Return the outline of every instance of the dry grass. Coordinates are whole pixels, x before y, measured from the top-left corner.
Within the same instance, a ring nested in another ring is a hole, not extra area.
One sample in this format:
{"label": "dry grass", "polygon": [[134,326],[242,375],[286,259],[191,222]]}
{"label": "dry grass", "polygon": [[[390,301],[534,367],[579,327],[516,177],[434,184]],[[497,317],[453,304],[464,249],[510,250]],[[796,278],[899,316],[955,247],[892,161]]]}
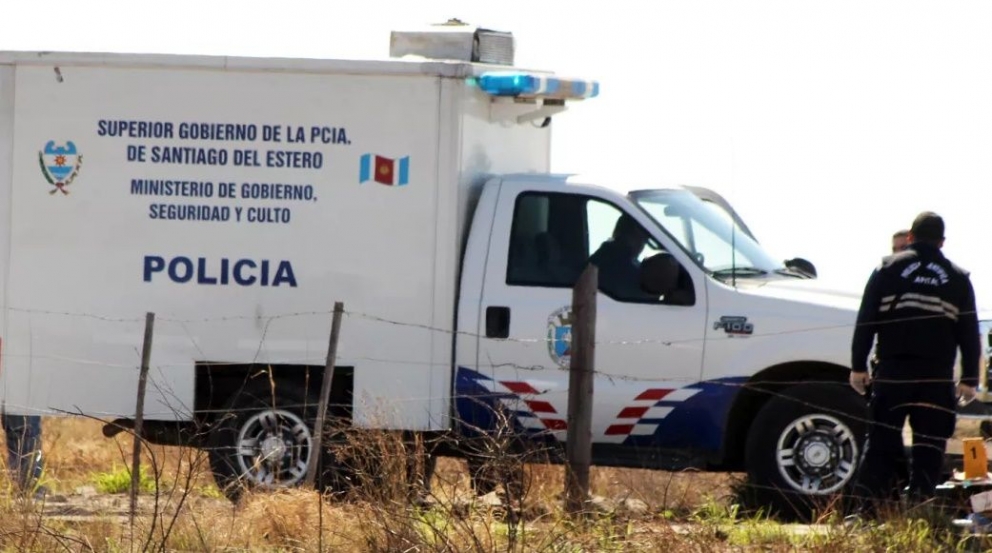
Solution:
{"label": "dry grass", "polygon": [[[111,551],[142,550],[146,544],[165,545],[167,550],[223,551],[234,550],[274,550],[315,551],[321,543],[326,551],[384,551],[396,548],[503,551],[510,547],[534,550],[556,550],[563,534],[584,539],[565,524],[560,512],[564,470],[559,466],[535,464],[524,467],[529,489],[525,500],[526,536],[516,533],[507,522],[505,510],[475,503],[464,460],[440,458],[433,483],[433,507],[414,511],[395,494],[378,493],[373,497],[358,497],[348,501],[321,501],[316,492],[300,490],[249,495],[236,506],[221,497],[207,468],[205,453],[153,445],[142,456],[145,469],[158,468],[159,495],[157,516],[152,495],[141,497],[141,514],[133,531],[127,523],[127,495],[94,494],[97,475],[125,470],[130,466],[131,438],[125,433],[111,439],[102,437],[100,422],[79,418],[52,418],[44,421],[43,443],[46,459],[45,481],[55,495],[43,504],[18,503],[9,493],[0,498],[0,549],[21,551],[78,550]],[[726,500],[731,492],[727,475],[592,468],[590,485],[594,494],[617,502],[630,498],[645,502],[636,516],[647,524],[659,514],[687,516],[704,504]],[[5,470],[0,480],[9,491]],[[163,527],[173,524],[167,535]],[[385,441],[374,447],[387,448]]]}
{"label": "dry grass", "polygon": [[606,500],[589,519],[574,521],[562,513],[563,468],[535,463],[525,467],[525,491],[517,510],[473,497],[464,461],[441,458],[435,476],[429,505],[416,508],[405,500],[401,460],[394,453],[387,434],[378,443],[362,442],[386,452],[377,468],[386,479],[370,494],[358,493],[344,499],[324,500],[314,491],[296,490],[248,495],[237,506],[219,497],[201,452],[153,446],[143,462],[149,467],[153,457],[160,468],[159,493],[142,495],[141,512],[133,528],[128,524],[126,495],[76,494],[79,488],[93,485],[95,475],[129,466],[131,437],[103,438],[98,422],[80,419],[51,419],[44,423],[44,444],[48,464],[47,481],[61,496],[45,503],[21,503],[8,494],[0,494],[0,551],[418,551],[732,551],[755,549],[778,551],[935,551],[955,547],[957,537],[939,524],[895,516],[885,530],[850,530],[835,524],[804,533],[776,523],[739,517],[732,503],[735,475],[592,468],[591,492]]}
{"label": "dry grass", "polygon": [[[43,449],[46,460],[46,478],[61,492],[70,492],[81,486],[93,485],[93,474],[131,466],[132,440],[130,434],[122,433],[113,438],[104,438],[101,432],[102,423],[91,419],[73,417],[46,419],[43,424]],[[163,478],[169,480],[189,469],[189,452],[183,452],[178,448],[151,445],[143,454],[142,464],[149,468],[153,460],[162,467]],[[196,483],[205,486],[212,486],[212,480],[206,473],[198,475]]]}

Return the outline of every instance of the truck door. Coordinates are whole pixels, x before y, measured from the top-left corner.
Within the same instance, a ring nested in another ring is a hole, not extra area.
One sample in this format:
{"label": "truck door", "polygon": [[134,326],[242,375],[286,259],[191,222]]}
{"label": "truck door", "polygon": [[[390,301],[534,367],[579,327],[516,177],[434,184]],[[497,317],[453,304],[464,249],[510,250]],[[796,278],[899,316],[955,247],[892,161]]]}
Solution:
{"label": "truck door", "polygon": [[[633,446],[679,445],[693,425],[671,423],[683,405],[700,391],[689,387],[700,380],[706,307],[704,281],[685,269],[685,255],[677,252],[683,267],[680,291],[662,300],[639,292],[636,261],[667,250],[668,238],[653,230],[646,243],[624,251],[622,236],[612,240],[615,229],[628,235],[651,228],[650,221],[640,210],[627,213],[616,202],[588,193],[525,190],[521,185],[502,183],[489,245],[480,308],[478,367],[459,367],[459,393],[492,398],[494,406],[502,406],[518,429],[549,439],[565,441],[570,352],[572,287],[594,253],[600,270],[600,289],[597,299],[596,377],[594,381],[593,442],[598,445]],[[478,410],[460,409],[460,415],[483,427],[503,418],[484,419]],[[629,222],[617,224],[623,215],[630,216]]]}

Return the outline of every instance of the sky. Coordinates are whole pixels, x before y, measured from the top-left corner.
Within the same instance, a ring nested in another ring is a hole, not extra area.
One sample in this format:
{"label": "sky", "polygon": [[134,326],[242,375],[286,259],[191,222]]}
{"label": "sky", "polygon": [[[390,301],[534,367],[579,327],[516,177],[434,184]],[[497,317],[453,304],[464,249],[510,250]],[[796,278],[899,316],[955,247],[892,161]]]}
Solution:
{"label": "sky", "polygon": [[552,171],[610,175],[604,186],[626,191],[630,181],[707,186],[725,195],[768,251],[783,259],[798,256],[814,261],[821,278],[858,291],[889,246],[892,232],[909,226],[918,211],[934,210],[946,219],[945,255],[971,272],[981,316],[992,319],[992,253],[989,215],[992,210],[992,3],[972,1],[691,1],[563,2],[558,0],[485,2],[437,0],[343,3],[290,0],[269,3],[219,0],[143,2],[5,0],[0,26],[0,49],[377,59],[388,56],[389,32],[457,18],[474,25],[512,32],[516,38],[516,65],[600,81],[601,94],[558,117],[554,123]]}

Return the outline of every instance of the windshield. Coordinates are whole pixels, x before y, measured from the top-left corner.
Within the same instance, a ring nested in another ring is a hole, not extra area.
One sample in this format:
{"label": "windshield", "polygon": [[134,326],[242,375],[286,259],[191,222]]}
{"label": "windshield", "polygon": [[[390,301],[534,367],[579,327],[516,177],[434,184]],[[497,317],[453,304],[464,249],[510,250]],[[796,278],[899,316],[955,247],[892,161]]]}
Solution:
{"label": "windshield", "polygon": [[652,190],[631,193],[632,200],[643,209],[679,243],[704,268],[718,276],[732,276],[735,267],[737,277],[768,274],[784,270],[784,264],[771,256],[754,240],[734,224],[730,216],[717,206],[709,205],[687,190]]}

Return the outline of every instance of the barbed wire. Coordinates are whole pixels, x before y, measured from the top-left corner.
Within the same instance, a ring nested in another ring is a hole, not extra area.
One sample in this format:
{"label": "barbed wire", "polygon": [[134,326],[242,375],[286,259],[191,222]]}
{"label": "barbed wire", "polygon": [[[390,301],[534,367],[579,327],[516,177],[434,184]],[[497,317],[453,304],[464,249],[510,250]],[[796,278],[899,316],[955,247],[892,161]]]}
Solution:
{"label": "barbed wire", "polygon": [[[278,362],[238,361],[221,362],[209,361],[202,362],[196,361],[168,363],[158,363],[151,366],[164,375],[163,369],[184,368],[195,366],[215,368],[253,366],[264,367],[273,365],[280,366],[296,366],[322,370],[327,357],[315,355],[308,357],[294,357],[280,358]],[[704,378],[701,366],[698,375],[682,376],[678,375],[648,376],[627,374],[600,369],[591,371],[594,375],[611,380],[652,384],[665,383],[678,384],[711,382],[711,378]],[[450,361],[415,360],[366,356],[342,353],[337,356],[337,367],[347,367],[362,362],[439,368],[447,371],[452,369]],[[474,363],[472,367],[461,365],[457,368],[466,368],[483,374],[487,371],[506,369],[528,373],[570,373],[570,367],[554,364],[524,364],[508,361],[500,362]],[[48,359],[71,364],[95,366],[132,371],[140,368],[138,364],[121,364],[62,356],[39,354],[3,354],[2,358]],[[936,384],[949,382],[948,378],[886,378],[872,377],[872,383]],[[813,379],[787,380],[778,379],[762,380],[751,378],[748,383],[755,385],[775,385],[809,383],[830,384],[838,380],[817,380]],[[745,378],[753,376],[745,373],[729,373],[711,377],[712,379]]]}
{"label": "barbed wire", "polygon": [[[823,385],[843,388],[847,384],[832,380],[797,380],[793,382],[769,381],[762,384],[748,382],[704,381],[709,386],[733,388],[737,391],[750,390],[766,395],[770,399],[777,398],[821,412],[840,416],[844,419],[860,423],[902,432],[904,427],[880,422],[868,414],[866,399],[864,415],[853,414],[849,411],[794,397],[787,392],[791,386],[808,385]],[[492,410],[501,410],[501,399],[517,402],[523,407],[522,412],[528,412],[527,402],[545,396],[546,391],[532,394],[492,391],[479,392],[422,396],[410,395],[399,398],[392,397],[375,403],[392,405],[417,403],[425,404],[431,401],[442,401],[449,404],[461,400],[469,400],[482,407],[490,407],[486,401],[493,402]],[[145,420],[159,420],[166,423],[179,423],[188,422],[198,416],[256,413],[263,408],[260,404],[246,407],[229,407],[200,409],[195,412],[191,409],[184,410],[150,411],[146,409]],[[44,409],[8,402],[4,408],[19,414],[52,415],[86,415],[110,418],[120,418],[120,413],[86,410]],[[276,396],[276,401],[267,407],[301,411],[317,408],[317,397],[310,401],[292,401]],[[377,417],[394,421],[400,413],[372,406],[368,411],[379,415],[368,415],[365,419],[373,420]],[[917,406],[958,414],[954,411],[931,403],[906,403],[895,407]],[[469,422],[456,415],[448,413],[440,417],[455,424]],[[941,436],[927,434],[914,430],[914,438],[945,439]],[[529,436],[553,435],[561,430],[532,431]],[[932,379],[886,381],[904,383],[932,383]],[[320,391],[317,385],[305,391],[313,395]],[[776,389],[770,389],[765,385],[774,385]],[[939,380],[946,384],[948,380]],[[564,410],[559,415],[565,416]],[[992,414],[987,418],[992,421]],[[986,441],[992,440],[991,435]]]}
{"label": "barbed wire", "polygon": [[[829,324],[739,335],[712,333],[703,325],[702,337],[677,339],[653,338],[626,340],[595,340],[595,345],[630,345],[659,344],[667,346],[726,340],[748,340],[797,334],[855,329],[861,326],[881,327],[885,325],[946,318],[942,313],[894,318],[883,322]],[[493,338],[484,333],[433,326],[428,324],[396,320],[377,315],[346,309],[343,315],[399,327],[415,329],[431,332],[503,343],[546,344],[557,341],[546,333],[540,337],[517,337]],[[256,361],[261,353],[271,322],[284,319],[319,316],[332,316],[334,311],[302,311],[262,316],[231,316],[197,319],[182,319],[166,317],[156,315],[156,322],[178,324],[193,342],[188,325],[197,323],[243,321],[264,321],[261,338],[255,356]],[[105,322],[122,323],[144,323],[145,318],[115,318],[91,314],[8,308],[12,311],[37,314],[87,318]],[[978,311],[962,311],[961,315],[978,313]],[[992,323],[992,319],[984,322]]]}
{"label": "barbed wire", "polygon": [[[248,314],[230,314],[207,317],[181,318],[166,315],[156,314],[156,321],[180,323],[204,323],[246,321],[256,321],[262,319],[278,319],[307,316],[330,316],[334,313],[333,308],[322,310],[289,311],[268,315]],[[144,313],[140,316],[128,317],[95,313],[7,306],[0,304],[0,311],[6,310],[14,312],[43,315],[53,315],[80,318],[87,318],[105,322],[124,323],[145,323]],[[963,310],[960,314],[975,314],[982,321],[992,323],[992,308],[979,308],[975,310]],[[377,315],[344,309],[345,314],[355,315],[392,323],[417,325],[417,323],[405,323],[393,320]],[[673,307],[664,304],[654,306],[663,309]],[[447,330],[442,328],[435,328],[427,326],[431,330]],[[943,318],[942,314],[936,318]]]}
{"label": "barbed wire", "polygon": [[[246,365],[245,360],[227,361],[205,361],[208,357],[187,326],[193,320],[185,320],[162,318],[161,321],[177,323],[183,330],[185,337],[197,352],[201,361],[159,363],[155,365],[159,370],[166,368],[186,367],[194,363],[217,367]],[[3,358],[27,358],[55,360],[69,363],[125,369],[138,369],[138,363],[126,364],[39,353],[13,353],[6,349],[2,353]],[[344,363],[361,361],[419,366],[433,366],[450,367],[450,360],[433,360],[393,359],[351,354],[343,347],[339,354],[339,360]],[[623,374],[599,370],[595,374],[612,379],[641,382],[690,382],[699,381],[699,377],[674,377],[670,376],[650,377]],[[525,365],[514,362],[491,362],[478,367],[491,369],[510,368],[522,371],[568,371],[567,367],[536,364]],[[658,343],[669,344],[703,341],[712,341],[718,338],[738,340],[742,338],[718,336],[678,340],[642,340],[598,341],[596,345],[627,345],[647,343]],[[425,325],[392,320],[383,317],[347,310],[344,315],[363,318],[392,325],[407,326],[434,331],[450,331]],[[315,355],[304,357],[280,357],[277,362],[269,361],[261,364],[310,364],[325,361],[324,355]],[[36,311],[49,315],[60,315],[90,317],[103,321],[143,323],[144,319],[132,319],[112,318],[88,314]],[[763,334],[751,334],[748,338],[789,334],[796,332],[807,332],[824,329],[846,328],[853,325],[833,325],[815,328],[787,330]],[[289,313],[264,317],[267,321],[290,317],[333,314],[333,312],[313,311]],[[498,341],[522,342],[538,344],[554,342],[554,338],[544,338],[492,339]],[[247,364],[257,364],[263,350],[268,328],[266,323],[252,361]],[[477,338],[486,338],[482,334],[460,331],[455,333]],[[892,322],[915,320],[932,316],[902,318]],[[140,361],[140,354],[136,345],[134,350],[136,361]],[[939,379],[915,381],[919,383],[941,381]],[[258,319],[255,317],[244,317],[243,319]]]}
{"label": "barbed wire", "polygon": [[[793,381],[751,379],[745,382],[725,382],[716,378],[748,378],[754,375],[721,375],[703,379],[703,368],[700,364],[698,376],[649,376],[617,373],[603,370],[593,371],[597,376],[612,381],[672,385],[706,384],[752,390],[775,397],[785,397],[790,401],[800,401],[805,407],[829,410],[809,402],[803,402],[782,392],[769,390],[769,386],[779,388],[802,384],[844,385],[834,380],[817,380],[801,379]],[[250,365],[258,364],[272,321],[295,317],[332,315],[334,311],[309,311],[288,313],[263,317],[229,317],[193,319],[156,318],[161,322],[177,324],[199,356],[204,359],[206,355],[188,325],[197,323],[240,320],[266,321]],[[64,356],[34,353],[12,353],[5,347],[2,355],[4,359],[30,358],[130,370],[139,369],[140,353],[135,349],[139,362],[134,365],[73,358]],[[448,359],[442,361],[383,358],[351,353],[343,348],[338,363],[374,362],[387,364],[443,367],[447,370],[457,370]],[[365,319],[380,323],[467,336],[474,338],[486,338],[480,334],[399,321],[356,311],[345,311],[347,316]],[[543,371],[568,372],[569,368],[558,365],[524,365],[513,362],[490,362],[477,364],[472,370],[494,372],[505,369],[535,373]],[[110,323],[144,323],[144,318],[127,319],[87,314],[18,309],[9,310],[48,315],[83,317]],[[435,395],[420,397],[408,394],[400,398],[389,398],[392,403],[422,403],[430,401],[451,402],[476,395],[457,394],[451,395]],[[162,399],[168,396],[178,397],[173,390],[167,393],[158,387],[169,382],[163,369],[195,365],[195,362],[160,363],[153,365],[163,378],[151,380]],[[624,345],[647,343],[670,344],[713,340],[717,337],[705,337],[700,339],[598,341],[599,345],[609,344]],[[748,338],[781,335],[819,330],[857,327],[857,323],[849,325],[831,325],[815,328],[793,329],[763,334],[751,334]],[[314,355],[301,358],[280,358],[280,364],[323,364],[325,357]],[[182,410],[150,411],[145,416],[153,418],[164,415],[176,415],[179,411],[185,419],[192,417],[194,410],[184,405]],[[875,383],[894,382],[923,384],[947,381],[947,379],[876,379]],[[234,413],[257,410],[257,408],[233,408],[207,410],[213,413]],[[211,366],[245,366],[243,361],[222,361],[202,363]],[[531,339],[498,339],[504,341],[534,343],[547,343],[554,340],[549,338]],[[913,320],[932,317],[940,318],[944,315],[906,317],[899,320]],[[91,412],[95,416],[118,416],[111,412]],[[861,417],[858,422],[878,424],[869,417]],[[29,408],[8,404],[12,408]],[[835,410],[835,414],[851,415]],[[728,336],[724,339],[740,339]]]}

